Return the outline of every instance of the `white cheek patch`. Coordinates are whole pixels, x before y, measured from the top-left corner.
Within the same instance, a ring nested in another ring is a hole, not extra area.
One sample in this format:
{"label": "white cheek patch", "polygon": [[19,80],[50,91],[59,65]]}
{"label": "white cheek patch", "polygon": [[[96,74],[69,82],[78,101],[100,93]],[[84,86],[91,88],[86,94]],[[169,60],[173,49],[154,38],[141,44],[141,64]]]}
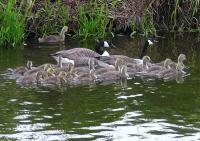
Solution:
{"label": "white cheek patch", "polygon": [[103,51],[105,52],[101,55],[104,56],[110,56],[108,52],[107,51]]}
{"label": "white cheek patch", "polygon": [[104,41],[104,47],[110,47],[107,41]]}
{"label": "white cheek patch", "polygon": [[149,45],[153,45],[153,42],[150,40],[148,40]]}

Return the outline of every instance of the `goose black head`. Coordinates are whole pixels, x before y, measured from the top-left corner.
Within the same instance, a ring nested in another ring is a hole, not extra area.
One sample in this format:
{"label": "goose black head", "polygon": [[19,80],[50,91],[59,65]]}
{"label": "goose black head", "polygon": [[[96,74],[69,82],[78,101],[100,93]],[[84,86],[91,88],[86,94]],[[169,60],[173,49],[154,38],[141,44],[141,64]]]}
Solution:
{"label": "goose black head", "polygon": [[104,56],[109,56],[109,54],[106,50],[105,52],[105,48],[110,47],[109,43],[107,41],[99,40],[97,38],[96,42],[95,51],[101,55]]}
{"label": "goose black head", "polygon": [[155,40],[155,36],[151,37],[153,38],[149,38],[146,40],[141,53],[140,58],[141,60],[146,54],[147,56],[147,52],[148,48],[149,47],[158,41]]}

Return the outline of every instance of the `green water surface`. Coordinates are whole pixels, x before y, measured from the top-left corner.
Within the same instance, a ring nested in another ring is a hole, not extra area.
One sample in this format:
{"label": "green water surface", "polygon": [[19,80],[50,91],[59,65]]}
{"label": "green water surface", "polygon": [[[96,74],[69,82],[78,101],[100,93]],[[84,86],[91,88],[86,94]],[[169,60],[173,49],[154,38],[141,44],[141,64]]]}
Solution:
{"label": "green water surface", "polygon": [[[99,84],[88,86],[80,86],[71,88],[59,89],[51,89],[24,88],[16,84],[15,80],[11,80],[2,75],[0,77],[0,140],[82,140],[120,140],[124,141],[137,140],[199,140],[200,138],[200,45],[200,35],[191,33],[175,34],[166,34],[164,38],[158,38],[159,42],[148,50],[148,54],[154,62],[158,62],[168,58],[176,60],[180,53],[186,54],[188,60],[184,63],[189,67],[189,76],[185,77],[181,82],[174,80],[169,81],[145,79],[138,77],[127,81],[127,83],[109,84]],[[22,50],[1,49],[0,54],[0,67],[1,75],[8,68],[13,68],[21,65],[25,65],[27,60],[32,60],[34,65],[39,65],[46,62],[55,63],[53,59],[47,55],[58,50],[76,47],[83,47],[94,48],[94,41],[79,41],[72,39],[66,41],[66,45],[61,47],[30,45]],[[140,54],[141,48],[144,43],[144,38],[131,39],[126,37],[117,37],[114,42],[118,48],[107,50],[112,54],[122,54],[137,58]]]}

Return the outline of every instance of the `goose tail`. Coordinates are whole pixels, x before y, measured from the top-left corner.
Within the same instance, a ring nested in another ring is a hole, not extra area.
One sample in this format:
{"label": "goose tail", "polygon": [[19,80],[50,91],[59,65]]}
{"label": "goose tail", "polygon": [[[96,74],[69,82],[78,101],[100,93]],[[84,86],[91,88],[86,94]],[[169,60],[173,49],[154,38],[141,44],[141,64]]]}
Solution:
{"label": "goose tail", "polygon": [[53,56],[57,56],[57,54],[56,53],[52,53],[52,54],[47,55],[52,57]]}

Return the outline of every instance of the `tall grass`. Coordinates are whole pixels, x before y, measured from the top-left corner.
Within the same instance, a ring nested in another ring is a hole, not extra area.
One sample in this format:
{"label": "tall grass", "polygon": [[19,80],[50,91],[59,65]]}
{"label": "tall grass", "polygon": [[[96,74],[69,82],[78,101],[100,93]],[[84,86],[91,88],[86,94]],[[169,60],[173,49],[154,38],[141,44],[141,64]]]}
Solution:
{"label": "tall grass", "polygon": [[68,8],[61,4],[61,0],[58,0],[55,5],[51,5],[50,0],[47,0],[45,4],[44,3],[44,8],[43,8],[35,15],[40,16],[36,18],[44,17],[43,18],[41,22],[41,25],[39,26],[39,30],[42,35],[52,34],[57,33],[62,29],[62,27],[67,25],[69,20]]}
{"label": "tall grass", "polygon": [[78,10],[79,15],[78,20],[77,18],[79,24],[79,28],[76,32],[77,35],[82,37],[85,39],[91,37],[105,37],[106,35],[106,30],[108,22],[108,8],[106,3],[105,3],[98,5],[97,1],[96,0],[94,1],[90,0],[87,5],[79,5]]}
{"label": "tall grass", "polygon": [[0,31],[0,45],[3,46],[11,46],[16,47],[14,46],[19,45],[23,43],[24,35],[24,19],[19,12],[14,10],[13,7],[15,1],[13,0],[9,0],[6,6],[4,7],[3,8],[0,14],[0,26],[1,24]]}
{"label": "tall grass", "polygon": [[146,35],[145,36],[149,34],[155,34],[156,32],[155,26],[154,25],[153,20],[147,12],[145,13],[144,14],[144,15],[142,19],[141,26],[141,30],[142,34]]}

